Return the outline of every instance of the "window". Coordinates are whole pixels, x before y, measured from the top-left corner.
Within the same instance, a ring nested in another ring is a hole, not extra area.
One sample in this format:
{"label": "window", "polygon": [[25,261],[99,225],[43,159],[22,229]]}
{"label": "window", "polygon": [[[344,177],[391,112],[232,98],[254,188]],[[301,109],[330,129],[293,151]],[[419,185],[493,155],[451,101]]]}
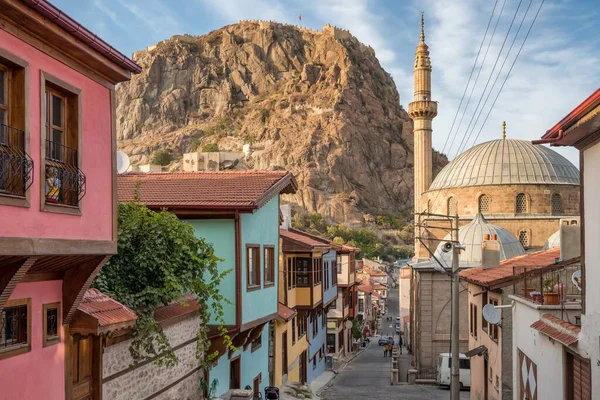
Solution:
{"label": "window", "polygon": [[60,343],[61,339],[60,338],[60,303],[52,303],[48,304],[43,304],[43,347],[45,347]]}
{"label": "window", "polygon": [[296,287],[296,272],[294,267],[295,259],[296,258],[291,257],[287,259],[287,272],[286,277],[288,290],[290,290]]}
{"label": "window", "polygon": [[296,258],[296,263],[295,274],[296,286],[303,287],[310,285],[310,268],[312,260],[311,258]]}
{"label": "window", "polygon": [[322,316],[322,328],[325,329],[326,327],[326,313],[327,312],[323,311]]}
{"label": "window", "polygon": [[324,278],[323,287],[324,285],[324,291],[327,291],[330,287],[330,270],[331,262],[326,260],[323,264]]}
{"label": "window", "polygon": [[262,331],[261,333],[251,344],[251,352],[253,352],[260,348],[262,345]]}
{"label": "window", "polygon": [[564,212],[563,210],[562,199],[560,195],[556,193],[554,193],[551,198],[551,203],[552,213],[555,214],[560,214]]}
{"label": "window", "polygon": [[342,272],[342,267],[341,258],[338,258],[337,265],[337,274],[341,274]]}
{"label": "window", "polygon": [[447,215],[453,216],[457,214],[457,202],[454,196],[447,199]]}
{"label": "window", "polygon": [[[483,308],[482,310],[481,327],[483,331],[488,332],[488,324],[484,317],[483,316]],[[482,300],[481,304],[484,306],[488,303],[488,292],[486,291],[484,292],[483,292],[481,296]],[[490,373],[490,377],[492,376]]]}
{"label": "window", "polygon": [[312,362],[312,366],[313,370],[316,369],[316,356],[317,355],[313,356]]}
{"label": "window", "polygon": [[60,80],[42,72],[42,86],[45,94],[44,103],[43,123],[45,128],[45,139],[42,144],[45,148],[43,163],[44,177],[41,188],[45,192],[43,210],[74,214],[80,214],[79,210],[62,207],[56,205],[77,207],[85,194],[85,176],[79,168],[80,160],[80,105],[79,96],[81,91]]}
{"label": "window", "polygon": [[308,317],[304,316],[298,319],[298,338],[300,338],[304,336],[306,334],[307,330],[307,318]]}
{"label": "window", "polygon": [[296,340],[296,333],[295,335],[296,329],[296,318],[295,316],[292,320],[292,344],[295,344]]}
{"label": "window", "polygon": [[26,87],[26,73],[27,63],[7,53],[0,49],[0,189],[0,204],[14,205],[28,207],[28,190],[33,181],[33,161],[27,152],[25,127],[26,121],[26,97],[25,93]]}
{"label": "window", "polygon": [[478,212],[481,213],[488,213],[489,211],[489,207],[490,199],[488,195],[484,194],[479,197],[478,202]]}
{"label": "window", "polygon": [[524,248],[528,248],[530,245],[530,236],[528,231],[526,230],[521,230],[519,233],[519,240],[522,245]]}
{"label": "window", "polygon": [[364,298],[359,298],[358,301],[358,311],[360,312],[364,312]]}
{"label": "window", "polygon": [[516,196],[516,213],[527,213],[528,211],[528,205],[527,196],[523,193],[521,193]]}
{"label": "window", "polygon": [[260,246],[256,245],[247,245],[246,249],[247,251],[247,260],[246,258],[247,266],[247,289],[255,289],[259,288],[261,283],[260,274]]}
{"label": "window", "polygon": [[477,327],[478,314],[478,310],[477,312],[478,307],[474,304],[470,302],[470,334],[475,338],[477,338],[477,332],[478,326]]}
{"label": "window", "polygon": [[269,286],[274,285],[275,279],[274,273],[275,269],[274,246],[270,245],[264,245],[264,285]]}
{"label": "window", "polygon": [[5,308],[0,312],[0,360],[9,357],[24,353],[30,351],[31,347],[31,299],[20,299],[18,300],[9,300],[6,304]]}
{"label": "window", "polygon": [[[498,325],[496,324],[489,324],[488,322],[487,327],[487,331],[489,336],[492,340],[497,341],[498,339]],[[489,304],[496,306],[498,305],[498,301],[495,299],[489,299]]]}
{"label": "window", "polygon": [[318,334],[318,321],[320,317],[319,315],[315,314],[311,316],[311,320],[312,336],[314,339]]}
{"label": "window", "polygon": [[332,282],[332,286],[337,286],[338,278],[337,274],[338,275],[340,273],[341,267],[340,267],[338,262],[336,261],[331,261],[332,265],[332,276],[331,274]]}
{"label": "window", "polygon": [[321,283],[322,281],[323,276],[322,265],[322,258],[314,258],[312,259],[313,271],[312,270],[313,278],[313,285],[317,285]]}
{"label": "window", "polygon": [[346,291],[344,290],[342,294],[343,306],[344,308],[348,306],[349,305],[348,300],[348,296]]}

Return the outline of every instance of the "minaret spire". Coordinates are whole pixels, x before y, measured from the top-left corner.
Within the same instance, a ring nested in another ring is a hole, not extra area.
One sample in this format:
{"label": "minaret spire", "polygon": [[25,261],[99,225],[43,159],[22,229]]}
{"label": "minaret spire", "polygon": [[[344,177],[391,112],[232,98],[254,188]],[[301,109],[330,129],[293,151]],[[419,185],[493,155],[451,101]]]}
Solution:
{"label": "minaret spire", "polygon": [[[432,180],[432,120],[437,114],[437,102],[431,100],[431,73],[432,69],[428,46],[425,42],[424,25],[424,13],[421,13],[421,22],[420,41],[416,48],[415,61],[413,70],[414,76],[414,101],[409,103],[408,112],[410,117],[413,121],[414,139],[414,207],[415,213],[426,211],[439,212],[437,204],[432,204],[432,209],[428,210],[427,199],[421,196],[430,188]],[[415,219],[415,259],[422,257],[428,257],[421,249],[421,245],[417,238],[420,233],[417,226],[419,221],[416,214]]]}

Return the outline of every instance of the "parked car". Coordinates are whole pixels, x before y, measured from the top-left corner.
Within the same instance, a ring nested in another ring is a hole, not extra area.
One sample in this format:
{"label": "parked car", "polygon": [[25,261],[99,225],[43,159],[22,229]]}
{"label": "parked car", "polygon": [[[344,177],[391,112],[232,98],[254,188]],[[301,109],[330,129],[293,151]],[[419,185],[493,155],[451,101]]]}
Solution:
{"label": "parked car", "polygon": [[[449,387],[451,382],[451,367],[452,359],[450,353],[443,353],[439,355],[439,360],[437,372],[437,378],[436,380],[437,384]],[[470,359],[465,354],[461,353],[459,359],[459,377],[461,389],[469,387],[470,389]]]}

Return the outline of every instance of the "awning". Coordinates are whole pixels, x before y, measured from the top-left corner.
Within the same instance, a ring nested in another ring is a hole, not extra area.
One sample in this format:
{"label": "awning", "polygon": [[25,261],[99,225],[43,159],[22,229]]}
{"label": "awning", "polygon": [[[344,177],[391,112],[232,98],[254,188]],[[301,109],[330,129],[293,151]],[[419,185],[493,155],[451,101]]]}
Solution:
{"label": "awning", "polygon": [[488,352],[486,346],[482,345],[478,347],[468,351],[464,353],[467,356],[465,357],[471,358],[474,356],[480,356]]}
{"label": "awning", "polygon": [[277,319],[281,321],[282,322],[286,322],[290,321],[293,317],[297,315],[297,312],[281,303],[278,303],[278,315]]}
{"label": "awning", "polygon": [[99,335],[114,331],[132,327],[135,323],[137,319],[135,312],[122,304],[104,294],[96,289],[88,289],[85,294],[83,299],[78,308],[69,329],[71,334],[78,333],[85,335],[90,334]]}
{"label": "awning", "polygon": [[581,328],[568,322],[549,314],[544,314],[539,321],[534,322],[530,327],[549,337],[567,346],[569,346],[577,342]]}

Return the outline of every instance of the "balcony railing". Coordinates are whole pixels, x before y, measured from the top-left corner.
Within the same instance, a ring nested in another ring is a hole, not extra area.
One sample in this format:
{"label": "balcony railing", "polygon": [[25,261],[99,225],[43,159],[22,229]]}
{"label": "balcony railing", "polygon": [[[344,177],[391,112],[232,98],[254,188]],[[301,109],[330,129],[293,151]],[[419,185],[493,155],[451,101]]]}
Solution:
{"label": "balcony railing", "polygon": [[33,160],[25,151],[25,133],[21,130],[0,123],[0,194],[6,194],[23,197],[33,182],[34,166]]}
{"label": "balcony railing", "polygon": [[77,206],[86,193],[86,176],[78,167],[78,150],[46,139],[45,193],[46,203],[53,203],[73,206]]}
{"label": "balcony railing", "polygon": [[583,283],[581,273],[581,265],[579,263],[568,265],[559,265],[555,267],[540,268],[522,267],[513,266],[513,276],[515,276],[513,283],[514,295],[525,298],[532,302],[542,305],[577,305],[581,304]]}

